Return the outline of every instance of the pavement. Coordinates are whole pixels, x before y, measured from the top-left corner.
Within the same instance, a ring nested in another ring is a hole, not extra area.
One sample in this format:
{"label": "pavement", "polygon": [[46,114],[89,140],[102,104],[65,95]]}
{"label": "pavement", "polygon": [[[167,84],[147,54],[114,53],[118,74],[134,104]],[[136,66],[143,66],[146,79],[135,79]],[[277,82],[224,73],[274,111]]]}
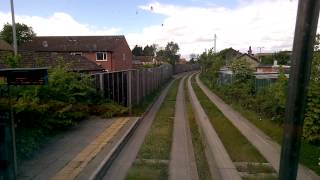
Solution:
{"label": "pavement", "polygon": [[241,180],[241,177],[232,161],[225,148],[223,144],[219,138],[216,132],[212,126],[210,121],[200,104],[191,85],[191,75],[188,80],[188,86],[189,94],[191,101],[195,114],[196,120],[202,132],[206,146],[207,146],[206,151],[206,155],[210,170],[213,179],[234,180]]}
{"label": "pavement", "polygon": [[90,119],[84,120],[67,132],[59,135],[52,140],[32,158],[23,162],[19,165],[18,179],[33,179],[37,180],[50,179],[87,179],[95,169],[95,165],[98,165],[100,160],[96,157],[103,157],[114,145],[117,140],[121,137],[123,133],[131,124],[135,122],[137,118],[131,117],[121,118],[103,119],[96,117],[91,117]]}
{"label": "pavement", "polygon": [[185,180],[199,180],[194,153],[191,136],[188,120],[186,115],[185,100],[184,84],[186,76],[185,75],[180,82],[178,91],[176,99],[175,111],[175,115],[173,129],[173,138],[170,158],[169,169],[169,179],[172,180],[182,179]]}
{"label": "pavement", "polygon": [[[270,137],[265,134],[248,120],[236,111],[206,87],[199,79],[199,73],[196,77],[196,81],[199,86],[208,97],[217,107],[230,121],[256,148],[266,159],[267,161],[271,163],[274,169],[279,173],[279,168],[281,149],[280,145],[273,141]],[[311,170],[304,166],[300,164],[299,166],[297,179],[302,180],[319,180],[320,177]]]}

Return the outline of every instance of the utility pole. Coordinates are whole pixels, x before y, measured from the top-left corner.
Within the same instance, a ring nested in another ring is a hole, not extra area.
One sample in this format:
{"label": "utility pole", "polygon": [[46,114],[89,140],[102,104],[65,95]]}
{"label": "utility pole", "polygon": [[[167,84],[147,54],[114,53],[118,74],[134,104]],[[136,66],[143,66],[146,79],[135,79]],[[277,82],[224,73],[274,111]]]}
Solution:
{"label": "utility pole", "polygon": [[217,36],[218,35],[214,34],[214,51],[216,54],[217,50],[216,52],[216,46]]}
{"label": "utility pole", "polygon": [[295,180],[297,177],[301,139],[305,110],[307,89],[309,81],[313,54],[314,44],[319,15],[320,5],[320,0],[299,0],[293,47],[293,53],[291,59],[292,64],[291,68],[288,91],[289,90],[287,98],[285,119],[284,126],[284,130],[281,154],[279,177],[280,180]]}
{"label": "utility pole", "polygon": [[12,25],[13,39],[14,55],[16,56],[18,51],[17,48],[18,48],[17,45],[16,30],[15,18],[14,9],[14,5],[13,0],[10,0],[11,4],[11,9],[12,21]]}

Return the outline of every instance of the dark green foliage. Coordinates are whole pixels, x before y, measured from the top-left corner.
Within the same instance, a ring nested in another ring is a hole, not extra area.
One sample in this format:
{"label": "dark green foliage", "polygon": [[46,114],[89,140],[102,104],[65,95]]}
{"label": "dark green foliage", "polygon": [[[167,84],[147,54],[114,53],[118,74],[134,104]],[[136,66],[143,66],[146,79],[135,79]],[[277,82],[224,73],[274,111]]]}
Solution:
{"label": "dark green foliage", "polygon": [[174,66],[179,59],[180,57],[181,56],[177,54],[179,50],[179,48],[178,44],[173,42],[168,42],[164,50],[159,50],[157,53],[157,58]]}
{"label": "dark green foliage", "polygon": [[21,60],[21,56],[19,54],[15,56],[16,55],[10,54],[9,54],[5,57],[4,64],[6,64],[8,68],[16,68],[20,67]]}
{"label": "dark green foliage", "polygon": [[304,125],[303,136],[307,141],[314,143],[320,143],[320,56],[318,52],[313,60],[312,69],[312,70],[308,92],[307,103],[307,107],[305,115]]}
{"label": "dark green foliage", "polygon": [[135,46],[132,51],[132,54],[135,56],[142,56],[143,54],[143,50],[141,46],[135,45]]}
{"label": "dark green foliage", "polygon": [[[113,116],[126,114],[129,110],[106,99],[101,99],[95,89],[92,83],[92,80],[89,75],[72,72],[67,72],[67,67],[62,64],[49,71],[48,85],[40,86],[11,86],[12,102],[15,115],[17,138],[17,152],[20,159],[30,156],[34,150],[38,149],[43,142],[45,142],[46,137],[51,136],[57,132],[65,130],[91,115],[97,115],[108,118]],[[3,97],[0,101],[0,108],[9,108],[4,104],[8,104],[8,99]]]}
{"label": "dark green foliage", "polygon": [[151,46],[147,45],[146,45],[143,50],[143,55],[146,56],[155,56],[156,50],[156,45],[149,45]]}
{"label": "dark green foliage", "polygon": [[[25,24],[21,23],[16,23],[16,27],[17,43],[19,45],[22,43],[30,41],[32,38],[36,36],[36,35],[33,30],[32,27],[30,27]],[[12,30],[12,25],[8,23],[6,23],[3,27],[2,31],[0,33],[1,38],[10,44],[14,44],[13,43],[12,37],[13,39]]]}
{"label": "dark green foliage", "polygon": [[267,65],[271,65],[273,64],[276,59],[278,63],[280,65],[288,65],[290,61],[291,56],[290,56],[288,52],[284,51],[276,53],[275,53],[271,55],[265,56],[261,58],[261,63]]}

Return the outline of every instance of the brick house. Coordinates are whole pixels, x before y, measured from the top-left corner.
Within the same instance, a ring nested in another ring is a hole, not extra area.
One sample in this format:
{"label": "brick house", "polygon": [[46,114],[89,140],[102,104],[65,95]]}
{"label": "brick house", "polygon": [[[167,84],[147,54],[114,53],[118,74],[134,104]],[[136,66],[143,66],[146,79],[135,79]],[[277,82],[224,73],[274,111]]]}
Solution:
{"label": "brick house", "polygon": [[117,71],[131,69],[132,67],[132,54],[127,42],[124,36],[40,36],[33,38],[31,42],[25,43],[20,46],[18,50],[27,51],[32,51],[36,53],[42,53],[65,54],[69,54],[73,56],[81,56],[95,63],[106,71]]}

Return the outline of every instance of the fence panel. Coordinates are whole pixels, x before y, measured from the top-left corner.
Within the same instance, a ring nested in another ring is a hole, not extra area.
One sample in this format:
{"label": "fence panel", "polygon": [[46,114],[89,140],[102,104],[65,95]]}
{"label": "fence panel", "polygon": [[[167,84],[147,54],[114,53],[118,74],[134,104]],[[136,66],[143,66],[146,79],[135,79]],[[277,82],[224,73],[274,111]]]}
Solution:
{"label": "fence panel", "polygon": [[198,69],[198,66],[192,65],[177,65],[175,69],[170,65],[161,65],[161,66],[153,68],[133,70],[110,72],[101,73],[92,75],[94,79],[95,84],[95,88],[99,91],[104,98],[110,99],[122,105],[129,107],[141,103],[142,100],[160,87],[164,83],[170,78],[172,77],[173,73],[179,73],[187,71],[194,70]]}

